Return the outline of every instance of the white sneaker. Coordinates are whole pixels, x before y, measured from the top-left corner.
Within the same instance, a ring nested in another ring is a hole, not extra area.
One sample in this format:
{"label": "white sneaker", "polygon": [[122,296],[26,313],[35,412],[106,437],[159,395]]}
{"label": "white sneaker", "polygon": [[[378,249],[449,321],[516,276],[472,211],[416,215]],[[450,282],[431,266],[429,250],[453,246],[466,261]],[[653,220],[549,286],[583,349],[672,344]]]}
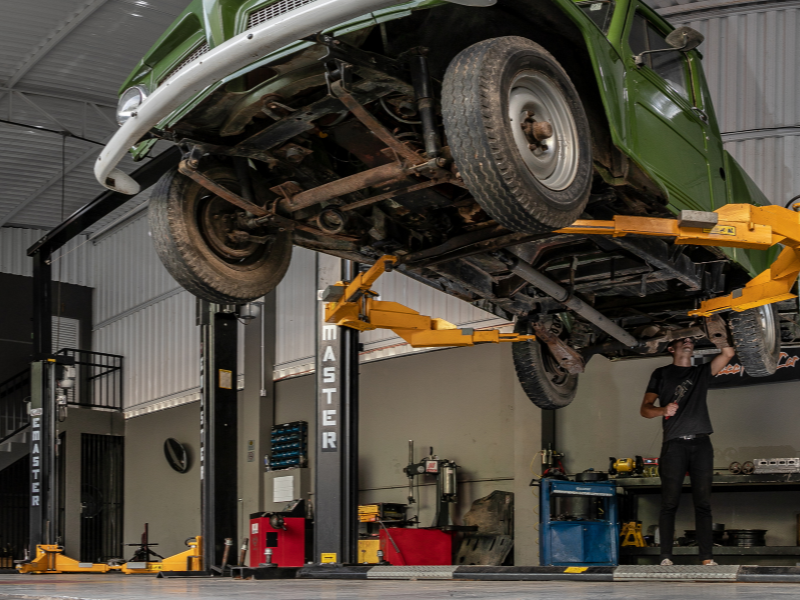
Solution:
{"label": "white sneaker", "polygon": [[705,566],[718,566],[718,562],[717,564],[713,559],[708,562],[703,562],[702,565]]}
{"label": "white sneaker", "polygon": [[674,562],[669,559],[666,558],[662,560],[660,564],[662,566],[673,566]]}

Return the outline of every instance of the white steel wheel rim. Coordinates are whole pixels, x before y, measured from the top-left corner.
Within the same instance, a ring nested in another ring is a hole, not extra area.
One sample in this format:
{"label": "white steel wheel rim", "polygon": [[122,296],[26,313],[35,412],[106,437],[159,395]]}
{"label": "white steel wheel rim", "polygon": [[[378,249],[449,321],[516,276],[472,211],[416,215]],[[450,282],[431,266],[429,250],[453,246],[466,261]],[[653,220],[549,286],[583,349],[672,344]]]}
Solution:
{"label": "white steel wheel rim", "polygon": [[771,305],[764,305],[757,308],[758,321],[763,333],[766,349],[771,352],[773,348],[775,348],[777,340],[776,335],[776,330],[774,314]]}
{"label": "white steel wheel rim", "polygon": [[[524,163],[533,176],[544,186],[554,191],[561,191],[570,186],[577,176],[579,159],[579,151],[576,127],[566,98],[556,83],[541,72],[528,70],[520,72],[512,82],[509,93],[508,114],[515,143]],[[547,121],[552,125],[553,135],[539,142],[547,146],[546,150],[530,149],[531,142],[525,134],[522,127],[529,111],[537,121]]]}

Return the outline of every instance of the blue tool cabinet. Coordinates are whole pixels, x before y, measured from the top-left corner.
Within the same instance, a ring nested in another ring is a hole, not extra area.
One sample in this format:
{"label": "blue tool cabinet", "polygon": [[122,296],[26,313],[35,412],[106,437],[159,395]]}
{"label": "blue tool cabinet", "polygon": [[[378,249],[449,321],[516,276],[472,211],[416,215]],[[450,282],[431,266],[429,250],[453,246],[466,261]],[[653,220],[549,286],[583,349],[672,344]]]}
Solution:
{"label": "blue tool cabinet", "polygon": [[[614,482],[593,482],[589,483],[566,481],[554,479],[542,479],[539,483],[541,488],[540,499],[540,564],[547,566],[613,566],[618,564],[619,550],[619,529],[617,513],[616,488]],[[595,519],[556,520],[557,515],[553,514],[554,499],[559,496],[576,496],[600,499],[600,506]]]}

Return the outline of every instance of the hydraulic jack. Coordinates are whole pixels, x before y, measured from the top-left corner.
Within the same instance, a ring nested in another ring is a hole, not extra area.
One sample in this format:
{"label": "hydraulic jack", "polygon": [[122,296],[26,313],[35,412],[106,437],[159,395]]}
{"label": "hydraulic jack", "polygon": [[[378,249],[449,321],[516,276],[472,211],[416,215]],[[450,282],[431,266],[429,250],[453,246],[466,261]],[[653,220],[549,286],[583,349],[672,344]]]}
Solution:
{"label": "hydraulic jack", "polygon": [[81,573],[105,573],[120,568],[109,564],[89,563],[84,563],[68,557],[63,554],[63,547],[56,545],[36,545],[36,556],[28,562],[20,562],[16,565],[21,574],[31,573],[40,574]]}

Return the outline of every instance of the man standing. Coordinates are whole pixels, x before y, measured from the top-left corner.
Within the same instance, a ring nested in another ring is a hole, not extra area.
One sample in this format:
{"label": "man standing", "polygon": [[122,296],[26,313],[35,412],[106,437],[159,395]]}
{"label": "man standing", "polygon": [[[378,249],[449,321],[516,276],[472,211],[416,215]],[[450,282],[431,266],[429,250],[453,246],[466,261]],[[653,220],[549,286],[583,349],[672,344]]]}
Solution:
{"label": "man standing", "polygon": [[[700,559],[703,565],[716,565],[712,556],[712,518],[710,500],[713,471],[713,449],[709,436],[713,432],[707,408],[707,392],[711,378],[722,370],[734,355],[732,347],[721,348],[721,353],[710,362],[699,366],[692,366],[691,362],[694,346],[692,338],[671,341],[667,349],[673,355],[673,363],[655,370],[651,376],[640,411],[644,418],[663,417],[663,441],[659,463],[659,472],[662,484],[662,502],[659,521],[661,548],[661,565],[672,565],[672,552],[676,512],[679,505],[685,473],[689,473],[695,511],[696,531]],[[659,399],[659,406],[654,405]]]}

